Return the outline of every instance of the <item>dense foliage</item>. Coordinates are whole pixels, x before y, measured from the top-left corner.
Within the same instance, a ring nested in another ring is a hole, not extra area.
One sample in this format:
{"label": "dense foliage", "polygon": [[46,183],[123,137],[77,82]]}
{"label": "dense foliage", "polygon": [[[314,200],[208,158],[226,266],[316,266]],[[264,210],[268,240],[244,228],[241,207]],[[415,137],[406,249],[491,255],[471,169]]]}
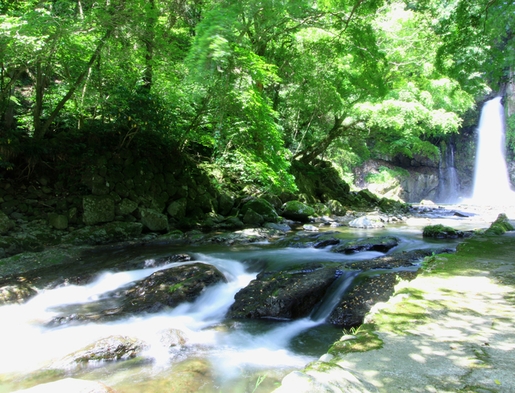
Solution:
{"label": "dense foliage", "polygon": [[256,192],[290,190],[296,187],[289,167],[294,160],[311,163],[320,158],[329,159],[345,171],[368,157],[422,154],[429,157],[439,154],[433,141],[459,131],[463,114],[474,105],[474,98],[508,82],[514,60],[512,2],[453,0],[449,1],[315,0],[284,1],[114,0],[104,3],[87,0],[5,0],[0,7],[0,166],[11,170],[19,155],[32,165],[40,165],[36,157],[47,141],[62,133],[111,133],[119,149],[127,148],[136,135],[164,138],[183,152],[194,154],[205,164],[218,167],[221,179],[234,179]]}

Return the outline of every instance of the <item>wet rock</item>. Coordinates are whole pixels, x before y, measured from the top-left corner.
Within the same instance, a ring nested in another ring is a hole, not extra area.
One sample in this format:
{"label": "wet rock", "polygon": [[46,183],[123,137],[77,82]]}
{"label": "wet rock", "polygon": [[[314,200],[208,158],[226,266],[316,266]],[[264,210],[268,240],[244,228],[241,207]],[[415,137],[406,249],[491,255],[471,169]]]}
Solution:
{"label": "wet rock", "polygon": [[116,335],[101,339],[98,341],[76,352],[69,355],[58,364],[61,366],[68,364],[87,364],[88,362],[101,361],[106,361],[127,360],[138,356],[147,346],[143,341],[130,337]]}
{"label": "wet rock", "polygon": [[368,260],[363,260],[352,262],[346,265],[348,268],[362,271],[374,269],[390,269],[394,268],[405,267],[417,269],[419,264],[425,257],[437,254],[446,253],[453,253],[454,250],[447,248],[432,248],[430,249],[426,249],[407,251],[397,252],[384,256]]}
{"label": "wet rock", "polygon": [[25,283],[20,283],[18,284],[8,285],[0,287],[0,305],[16,303],[22,303],[36,295],[37,291],[31,286]]}
{"label": "wet rock", "polygon": [[331,313],[327,321],[331,324],[348,327],[358,326],[362,324],[365,316],[376,303],[386,301],[394,294],[394,288],[398,281],[399,277],[405,280],[411,280],[416,277],[417,272],[407,272],[384,273],[373,276],[363,276],[355,280],[351,290],[345,294],[343,298],[335,309]]}
{"label": "wet rock", "polygon": [[327,289],[337,279],[337,267],[333,264],[320,264],[316,263],[277,272],[262,272],[245,288],[239,291],[235,296],[235,301],[228,313],[228,318],[247,318],[254,319],[263,318],[294,319],[308,316],[315,306],[323,297]]}
{"label": "wet rock", "polygon": [[280,232],[285,233],[291,231],[291,227],[288,224],[284,223],[265,223],[264,227],[270,229]]}
{"label": "wet rock", "polygon": [[384,224],[379,216],[364,216],[357,218],[349,222],[349,226],[351,227],[360,228],[377,228],[384,227]]}
{"label": "wet rock", "polygon": [[347,241],[340,244],[332,249],[333,252],[343,253],[347,254],[351,254],[364,251],[376,251],[385,253],[395,247],[399,245],[400,239],[396,237],[388,236],[383,237],[374,237],[355,240]]}
{"label": "wet rock", "polygon": [[283,205],[281,215],[285,218],[298,221],[305,222],[309,221],[309,217],[315,215],[315,210],[309,206],[299,201],[288,201]]}
{"label": "wet rock", "polygon": [[17,393],[50,393],[63,392],[72,393],[76,392],[85,393],[116,393],[115,390],[99,382],[70,378],[66,378],[57,381],[41,384],[28,389],[18,390]]}
{"label": "wet rock", "polygon": [[196,393],[204,390],[208,386],[212,386],[213,382],[212,367],[208,359],[204,359],[193,358],[174,364],[168,375],[161,374],[148,382],[141,382],[137,383],[137,391],[142,392],[149,392],[153,391],[166,392]]}
{"label": "wet rock", "polygon": [[176,347],[177,346],[181,346],[185,344],[187,340],[186,336],[182,330],[172,328],[165,331],[161,332],[160,343],[164,346],[168,348]]}
{"label": "wet rock", "polygon": [[448,226],[445,226],[441,224],[436,224],[438,225],[433,225],[424,227],[423,232],[423,237],[429,237],[438,239],[455,238],[461,238],[466,236],[468,232],[460,231]]}
{"label": "wet rock", "polygon": [[226,281],[225,276],[217,269],[214,266],[202,263],[194,263],[171,268],[159,271],[140,281],[125,293],[121,308],[125,312],[133,313],[148,312],[152,313],[157,312],[166,307],[174,307],[183,302],[191,302],[203,292],[208,287],[215,284]]}

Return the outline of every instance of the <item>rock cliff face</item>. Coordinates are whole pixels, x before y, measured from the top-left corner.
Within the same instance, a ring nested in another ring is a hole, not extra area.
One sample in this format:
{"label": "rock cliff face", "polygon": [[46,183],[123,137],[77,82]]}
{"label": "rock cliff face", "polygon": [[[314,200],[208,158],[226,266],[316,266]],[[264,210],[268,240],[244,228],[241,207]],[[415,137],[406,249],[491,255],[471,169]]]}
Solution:
{"label": "rock cliff face", "polygon": [[[438,165],[427,163],[425,165],[407,166],[401,167],[391,162],[384,160],[368,160],[354,171],[356,185],[361,188],[366,188],[376,194],[392,199],[409,203],[417,203],[424,199],[434,200],[438,196],[439,184],[439,176]],[[373,175],[378,175],[387,171],[392,176],[383,176],[380,182],[373,181]]]}

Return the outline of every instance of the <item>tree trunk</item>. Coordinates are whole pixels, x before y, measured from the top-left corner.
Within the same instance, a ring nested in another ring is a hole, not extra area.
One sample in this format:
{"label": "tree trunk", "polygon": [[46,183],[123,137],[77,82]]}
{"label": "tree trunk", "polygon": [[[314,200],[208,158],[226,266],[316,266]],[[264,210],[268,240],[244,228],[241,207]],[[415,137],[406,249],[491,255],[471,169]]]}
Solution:
{"label": "tree trunk", "polygon": [[[68,91],[65,96],[61,99],[44,124],[41,124],[40,116],[35,117],[35,128],[34,139],[42,139],[64,106],[73,95],[77,89],[82,83],[88,74],[90,69],[100,54],[101,50],[112,33],[114,28],[111,26],[100,40],[87,65],[81,74],[77,78]],[[38,100],[36,96],[36,111],[38,108]],[[42,96],[43,92],[41,89],[41,103],[42,101]],[[36,122],[40,123],[36,129]],[[38,84],[38,76],[36,79]],[[37,90],[36,95],[39,94]],[[42,102],[41,107],[42,109]]]}

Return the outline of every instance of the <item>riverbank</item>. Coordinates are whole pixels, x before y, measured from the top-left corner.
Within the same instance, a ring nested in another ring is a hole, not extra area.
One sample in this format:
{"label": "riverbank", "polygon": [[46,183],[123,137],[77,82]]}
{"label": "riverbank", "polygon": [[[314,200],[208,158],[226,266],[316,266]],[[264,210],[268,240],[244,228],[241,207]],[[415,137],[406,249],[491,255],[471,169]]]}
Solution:
{"label": "riverbank", "polygon": [[515,284],[515,233],[509,232],[497,237],[474,237],[465,241],[455,254],[434,256],[426,263],[424,272],[412,281],[399,283],[395,294],[385,303],[377,304],[366,318],[366,324],[344,336],[320,360],[309,365],[303,371],[289,374],[275,393],[340,391],[357,392],[515,392],[515,299],[513,288]]}

